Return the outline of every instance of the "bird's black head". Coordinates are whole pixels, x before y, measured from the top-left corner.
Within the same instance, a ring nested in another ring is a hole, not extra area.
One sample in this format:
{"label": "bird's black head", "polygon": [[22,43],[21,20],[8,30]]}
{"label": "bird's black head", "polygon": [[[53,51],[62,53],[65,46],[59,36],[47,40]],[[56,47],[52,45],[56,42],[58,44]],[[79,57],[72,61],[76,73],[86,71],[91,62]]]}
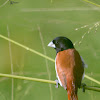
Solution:
{"label": "bird's black head", "polygon": [[74,48],[73,44],[70,39],[69,39],[65,37],[64,37],[60,36],[62,37],[57,37],[48,44],[48,46],[55,48],[57,53],[61,51],[69,49]]}

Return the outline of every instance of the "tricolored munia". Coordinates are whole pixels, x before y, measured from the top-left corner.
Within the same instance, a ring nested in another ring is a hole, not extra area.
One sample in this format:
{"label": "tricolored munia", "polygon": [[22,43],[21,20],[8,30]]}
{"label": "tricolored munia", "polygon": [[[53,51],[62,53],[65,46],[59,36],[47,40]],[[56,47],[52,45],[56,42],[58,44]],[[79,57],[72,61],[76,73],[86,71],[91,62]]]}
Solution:
{"label": "tricolored munia", "polygon": [[82,80],[84,77],[84,67],[86,66],[83,59],[79,54],[77,50],[75,49],[73,44],[70,39],[69,39],[65,37],[59,36],[61,37],[57,37],[48,44],[48,46],[53,47],[56,51],[55,65],[56,75],[58,79],[59,84],[66,90],[67,90],[68,98],[68,100],[78,100],[77,91],[78,93],[78,88],[80,88]]}

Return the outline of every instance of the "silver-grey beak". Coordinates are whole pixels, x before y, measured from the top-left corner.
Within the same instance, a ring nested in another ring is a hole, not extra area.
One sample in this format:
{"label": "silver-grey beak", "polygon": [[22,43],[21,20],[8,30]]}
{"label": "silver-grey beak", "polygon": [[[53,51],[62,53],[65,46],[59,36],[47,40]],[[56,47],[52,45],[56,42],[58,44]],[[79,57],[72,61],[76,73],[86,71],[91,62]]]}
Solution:
{"label": "silver-grey beak", "polygon": [[48,45],[50,47],[56,48],[55,44],[51,41]]}

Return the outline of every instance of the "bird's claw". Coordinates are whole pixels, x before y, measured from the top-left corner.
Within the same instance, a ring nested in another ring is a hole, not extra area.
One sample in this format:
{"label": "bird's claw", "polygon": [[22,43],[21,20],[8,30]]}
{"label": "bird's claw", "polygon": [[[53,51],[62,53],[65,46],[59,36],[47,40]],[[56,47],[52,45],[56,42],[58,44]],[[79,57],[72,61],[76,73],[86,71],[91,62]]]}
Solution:
{"label": "bird's claw", "polygon": [[56,86],[54,87],[58,88],[59,86],[59,82],[56,78],[55,83],[56,81]]}
{"label": "bird's claw", "polygon": [[82,83],[82,91],[85,92],[85,88],[86,84],[84,83]]}

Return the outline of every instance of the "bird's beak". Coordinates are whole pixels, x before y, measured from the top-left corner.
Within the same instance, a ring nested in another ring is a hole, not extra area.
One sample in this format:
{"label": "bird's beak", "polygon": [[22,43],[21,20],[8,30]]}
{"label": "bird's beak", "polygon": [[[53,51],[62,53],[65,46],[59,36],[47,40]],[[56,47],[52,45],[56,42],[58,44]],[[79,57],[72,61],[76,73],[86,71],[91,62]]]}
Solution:
{"label": "bird's beak", "polygon": [[55,44],[51,41],[48,45],[50,47],[56,48]]}

